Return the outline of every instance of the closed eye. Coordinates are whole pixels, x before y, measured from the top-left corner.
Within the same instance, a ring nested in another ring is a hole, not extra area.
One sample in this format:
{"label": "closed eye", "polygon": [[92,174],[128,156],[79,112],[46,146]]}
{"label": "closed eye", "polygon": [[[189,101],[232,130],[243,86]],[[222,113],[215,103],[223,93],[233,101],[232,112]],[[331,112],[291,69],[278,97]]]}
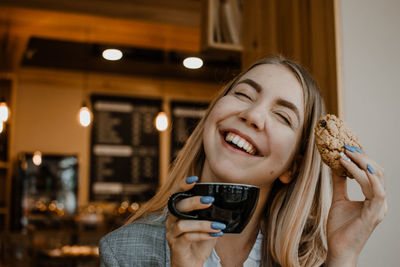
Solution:
{"label": "closed eye", "polygon": [[239,91],[235,91],[234,94],[238,96],[244,97],[250,100],[252,100],[251,97],[244,93]]}
{"label": "closed eye", "polygon": [[280,113],[277,113],[277,114],[282,121],[289,126],[291,126],[291,121],[284,115]]}

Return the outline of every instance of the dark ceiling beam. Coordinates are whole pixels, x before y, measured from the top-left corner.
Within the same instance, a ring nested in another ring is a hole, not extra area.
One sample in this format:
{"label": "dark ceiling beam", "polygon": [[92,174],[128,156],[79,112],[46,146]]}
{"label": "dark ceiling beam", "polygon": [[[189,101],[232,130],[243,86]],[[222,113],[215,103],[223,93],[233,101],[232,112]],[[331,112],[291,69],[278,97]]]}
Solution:
{"label": "dark ceiling beam", "polygon": [[9,27],[12,35],[20,36],[23,40],[32,36],[43,38],[72,41],[119,45],[127,46],[152,48],[166,50],[174,50],[192,52],[198,52],[200,49],[200,29],[197,27],[192,27],[136,20],[114,18],[75,13],[69,13],[54,11],[10,7],[0,6],[0,25]]}
{"label": "dark ceiling beam", "polygon": [[21,62],[29,40],[29,37],[26,35],[19,35],[12,32],[11,27],[9,23],[0,23],[0,70],[10,72],[16,71],[19,67]]}
{"label": "dark ceiling beam", "polygon": [[149,21],[160,23],[196,27],[200,27],[201,5],[202,0],[111,0],[81,0],[77,1],[65,0],[2,0],[0,5],[24,8],[59,11],[64,12],[87,14],[110,17]]}

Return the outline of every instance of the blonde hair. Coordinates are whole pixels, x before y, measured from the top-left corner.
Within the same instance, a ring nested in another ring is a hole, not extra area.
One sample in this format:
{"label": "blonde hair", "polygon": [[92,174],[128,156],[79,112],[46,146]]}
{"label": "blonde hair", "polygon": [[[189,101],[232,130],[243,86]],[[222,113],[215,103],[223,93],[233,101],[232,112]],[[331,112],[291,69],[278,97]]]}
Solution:
{"label": "blonde hair", "polygon": [[295,157],[297,167],[292,181],[288,184],[283,184],[277,178],[272,187],[265,209],[263,225],[264,240],[263,259],[263,266],[319,266],[325,261],[327,252],[326,227],[331,198],[331,189],[328,170],[322,162],[315,145],[313,130],[319,117],[324,114],[324,103],[318,87],[308,72],[302,67],[296,63],[280,56],[275,56],[263,59],[255,63],[225,86],[210,105],[205,115],[200,121],[175,160],[170,170],[168,180],[159,190],[156,195],[128,220],[128,223],[155,213],[162,213],[165,209],[170,195],[179,190],[178,186],[181,181],[189,176],[201,173],[205,157],[202,138],[205,121],[217,101],[229,92],[245,73],[259,65],[266,64],[274,64],[284,66],[294,74],[302,85],[304,100],[304,122],[300,146]]}

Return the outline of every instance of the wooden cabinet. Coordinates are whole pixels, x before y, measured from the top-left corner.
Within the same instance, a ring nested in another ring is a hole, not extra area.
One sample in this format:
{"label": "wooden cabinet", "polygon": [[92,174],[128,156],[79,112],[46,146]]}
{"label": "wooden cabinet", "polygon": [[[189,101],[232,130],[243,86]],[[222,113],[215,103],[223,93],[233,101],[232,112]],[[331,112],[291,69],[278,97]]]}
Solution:
{"label": "wooden cabinet", "polygon": [[10,214],[10,202],[11,182],[12,174],[11,176],[12,166],[11,162],[12,156],[10,146],[11,142],[12,122],[12,103],[15,98],[13,96],[15,92],[15,85],[16,79],[13,73],[6,73],[2,72],[4,73],[0,73],[0,101],[5,101],[9,109],[9,119],[5,122],[0,122],[3,123],[3,128],[0,134],[0,233],[9,230]]}

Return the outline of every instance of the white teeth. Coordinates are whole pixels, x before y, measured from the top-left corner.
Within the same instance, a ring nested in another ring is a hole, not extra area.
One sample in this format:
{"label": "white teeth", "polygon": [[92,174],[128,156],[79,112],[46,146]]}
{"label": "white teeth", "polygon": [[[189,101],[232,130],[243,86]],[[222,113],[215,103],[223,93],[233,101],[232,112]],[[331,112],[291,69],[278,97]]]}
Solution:
{"label": "white teeth", "polygon": [[226,134],[225,139],[226,141],[234,144],[248,153],[252,155],[254,155],[256,151],[252,144],[251,144],[241,137],[233,133],[230,132]]}
{"label": "white teeth", "polygon": [[243,146],[245,143],[246,142],[242,139],[240,140],[239,141],[237,144],[238,147],[243,148]]}
{"label": "white teeth", "polygon": [[228,133],[225,138],[226,141],[230,142],[233,140],[233,136],[234,137],[232,133]]}

